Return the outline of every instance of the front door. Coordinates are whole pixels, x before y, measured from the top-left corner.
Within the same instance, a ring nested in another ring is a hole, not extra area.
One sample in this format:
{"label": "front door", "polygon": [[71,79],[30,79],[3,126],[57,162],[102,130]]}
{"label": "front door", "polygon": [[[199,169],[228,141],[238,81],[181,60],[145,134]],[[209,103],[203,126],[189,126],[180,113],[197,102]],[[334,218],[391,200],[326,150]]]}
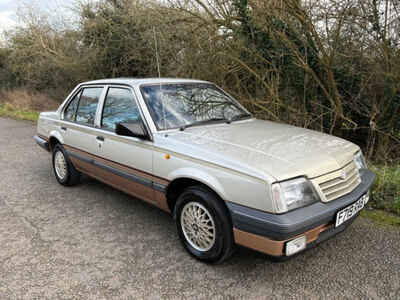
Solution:
{"label": "front door", "polygon": [[132,91],[128,88],[115,86],[108,87],[104,101],[102,110],[100,111],[101,115],[97,139],[97,144],[98,154],[100,158],[98,163],[103,165],[104,170],[108,171],[107,183],[116,187],[128,193],[150,202],[156,202],[153,188],[152,163],[152,142],[142,140],[138,138],[121,136],[115,135],[115,128],[117,123],[122,122],[128,123],[142,119],[141,113]]}

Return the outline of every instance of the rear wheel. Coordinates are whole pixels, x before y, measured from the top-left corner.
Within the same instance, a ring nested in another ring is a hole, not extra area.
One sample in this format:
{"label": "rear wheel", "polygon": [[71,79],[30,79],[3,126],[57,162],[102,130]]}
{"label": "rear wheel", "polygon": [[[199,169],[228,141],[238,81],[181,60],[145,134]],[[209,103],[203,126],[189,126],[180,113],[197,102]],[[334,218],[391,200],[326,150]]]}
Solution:
{"label": "rear wheel", "polygon": [[185,189],[178,199],[175,208],[175,215],[178,234],[183,245],[190,254],[201,261],[209,263],[219,263],[230,257],[234,249],[232,226],[226,209],[219,198],[213,192],[202,186],[194,186]]}
{"label": "rear wheel", "polygon": [[61,144],[57,144],[54,148],[52,157],[53,167],[54,173],[56,178],[59,183],[65,186],[71,186],[79,183],[80,179],[80,172],[77,171],[70,160],[65,150]]}

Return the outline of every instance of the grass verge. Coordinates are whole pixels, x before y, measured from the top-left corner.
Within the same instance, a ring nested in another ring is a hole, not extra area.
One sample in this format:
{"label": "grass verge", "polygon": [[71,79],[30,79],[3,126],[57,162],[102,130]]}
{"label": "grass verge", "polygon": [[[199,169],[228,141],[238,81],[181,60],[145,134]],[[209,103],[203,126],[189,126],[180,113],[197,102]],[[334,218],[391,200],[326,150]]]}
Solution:
{"label": "grass verge", "polygon": [[39,115],[39,113],[34,111],[28,111],[19,109],[9,104],[0,104],[0,116],[6,117],[10,117],[16,119],[28,120],[30,121],[37,122]]}
{"label": "grass verge", "polygon": [[368,210],[364,209],[361,213],[361,216],[372,220],[378,224],[383,225],[394,226],[400,229],[400,217],[396,215],[386,212],[382,210]]}

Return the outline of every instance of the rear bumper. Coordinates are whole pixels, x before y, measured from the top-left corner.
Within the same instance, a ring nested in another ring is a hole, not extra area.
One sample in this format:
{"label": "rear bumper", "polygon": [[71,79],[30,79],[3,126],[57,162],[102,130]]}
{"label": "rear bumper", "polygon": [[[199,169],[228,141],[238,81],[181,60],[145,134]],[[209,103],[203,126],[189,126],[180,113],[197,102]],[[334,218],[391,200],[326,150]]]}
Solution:
{"label": "rear bumper", "polygon": [[34,139],[39,146],[40,146],[47,151],[51,152],[50,151],[50,149],[49,142],[45,139],[37,135],[36,136],[35,134]]}
{"label": "rear bumper", "polygon": [[334,228],[336,213],[341,209],[355,202],[369,190],[375,178],[375,174],[367,170],[360,170],[361,182],[359,186],[349,194],[328,203],[319,202],[306,207],[295,210],[291,212],[279,215],[264,212],[239,205],[231,203],[227,203],[231,213],[234,229],[234,237],[236,243],[273,256],[284,256],[286,242],[290,241],[294,238],[302,235],[306,235],[307,248],[325,240],[347,228],[357,216],[336,228]]}

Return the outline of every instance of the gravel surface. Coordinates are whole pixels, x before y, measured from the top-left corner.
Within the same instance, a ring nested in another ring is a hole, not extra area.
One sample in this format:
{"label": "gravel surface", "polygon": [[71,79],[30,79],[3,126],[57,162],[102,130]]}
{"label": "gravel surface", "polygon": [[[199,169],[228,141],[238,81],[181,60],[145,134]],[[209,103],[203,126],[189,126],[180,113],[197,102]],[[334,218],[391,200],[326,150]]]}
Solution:
{"label": "gravel surface", "polygon": [[154,299],[164,298],[229,299],[233,298],[254,299],[277,298],[309,299],[328,298],[375,298],[400,299],[400,232],[397,228],[379,227],[367,219],[359,218],[343,233],[284,263],[274,263],[261,254],[240,247],[228,262],[215,266],[203,264],[187,255],[177,238],[174,222],[168,214],[94,180],[84,179],[81,185],[70,188],[63,187],[57,183],[52,172],[50,155],[34,143],[35,128],[32,123],[0,118],[0,299],[135,299],[139,298]]}

